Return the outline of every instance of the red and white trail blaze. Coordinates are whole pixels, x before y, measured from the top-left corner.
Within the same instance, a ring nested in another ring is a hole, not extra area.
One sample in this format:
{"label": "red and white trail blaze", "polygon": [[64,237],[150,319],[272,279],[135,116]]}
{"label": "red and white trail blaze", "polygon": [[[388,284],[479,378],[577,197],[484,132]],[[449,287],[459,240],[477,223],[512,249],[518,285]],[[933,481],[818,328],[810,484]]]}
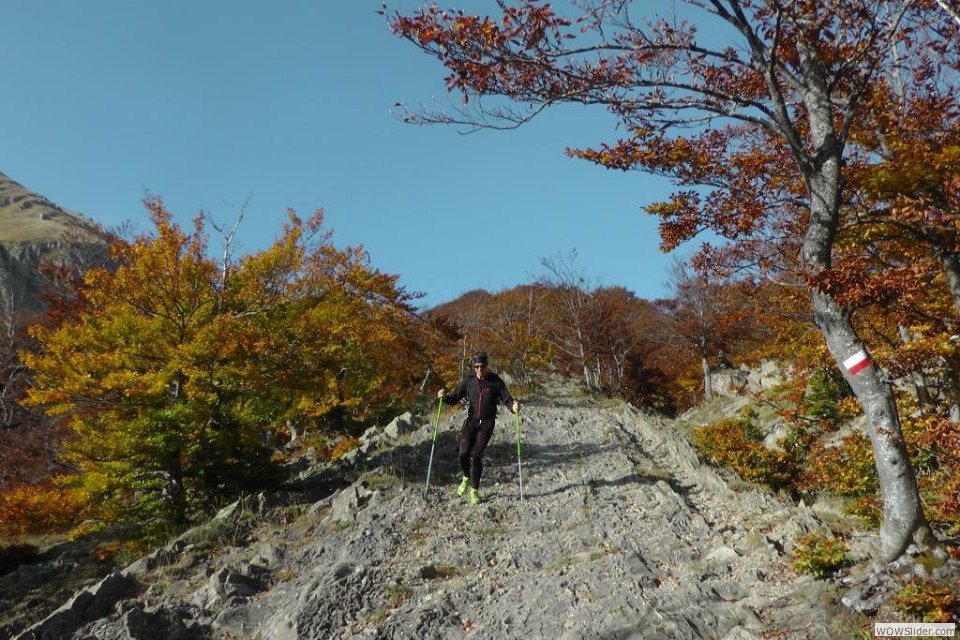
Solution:
{"label": "red and white trail blaze", "polygon": [[865,351],[861,350],[844,360],[843,365],[848,370],[851,375],[855,375],[871,365],[872,361],[866,353]]}

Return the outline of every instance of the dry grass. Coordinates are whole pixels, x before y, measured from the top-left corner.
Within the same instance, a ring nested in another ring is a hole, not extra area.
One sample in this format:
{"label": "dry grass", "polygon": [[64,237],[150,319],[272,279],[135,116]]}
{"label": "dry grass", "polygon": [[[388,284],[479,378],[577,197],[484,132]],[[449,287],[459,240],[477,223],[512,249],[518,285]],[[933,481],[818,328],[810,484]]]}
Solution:
{"label": "dry grass", "polygon": [[92,236],[96,225],[90,220],[79,214],[61,208],[6,177],[0,173],[0,242],[9,243],[57,241],[66,238],[82,238]]}

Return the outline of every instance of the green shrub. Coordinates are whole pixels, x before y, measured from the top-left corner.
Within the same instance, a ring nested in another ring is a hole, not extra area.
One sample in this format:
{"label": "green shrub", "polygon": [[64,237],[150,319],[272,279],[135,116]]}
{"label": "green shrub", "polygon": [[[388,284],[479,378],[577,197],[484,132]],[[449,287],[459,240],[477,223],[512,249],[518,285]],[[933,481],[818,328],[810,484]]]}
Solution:
{"label": "green shrub", "polygon": [[917,579],[908,583],[896,596],[895,600],[901,612],[923,622],[948,622],[955,620],[960,611],[960,598],[952,587],[942,582],[928,579]]}
{"label": "green shrub", "polygon": [[763,431],[757,423],[759,418],[759,414],[754,407],[748,407],[741,411],[739,417],[739,423],[745,434],[750,440],[758,443],[762,443],[764,439],[764,435]]}
{"label": "green shrub", "polygon": [[856,499],[846,508],[846,512],[862,519],[867,526],[877,528],[881,526],[883,517],[881,501],[878,496],[863,496]]}
{"label": "green shrub", "polygon": [[390,607],[395,609],[402,605],[413,593],[412,589],[403,585],[395,584],[387,586],[385,593]]}
{"label": "green shrub", "polygon": [[694,444],[701,454],[711,458],[721,465],[730,468],[746,480],[763,484],[777,490],[790,487],[797,473],[796,462],[789,453],[767,449],[745,426],[753,423],[748,419],[726,420],[693,429]]}
{"label": "green shrub", "polygon": [[802,405],[806,415],[814,418],[832,420],[837,420],[841,414],[839,406],[839,401],[852,395],[852,391],[846,381],[834,370],[818,369],[812,373],[809,378]]}
{"label": "green shrub", "polygon": [[828,533],[813,532],[802,536],[798,539],[792,567],[798,572],[810,574],[818,579],[823,579],[843,565],[846,560],[847,545],[845,541]]}

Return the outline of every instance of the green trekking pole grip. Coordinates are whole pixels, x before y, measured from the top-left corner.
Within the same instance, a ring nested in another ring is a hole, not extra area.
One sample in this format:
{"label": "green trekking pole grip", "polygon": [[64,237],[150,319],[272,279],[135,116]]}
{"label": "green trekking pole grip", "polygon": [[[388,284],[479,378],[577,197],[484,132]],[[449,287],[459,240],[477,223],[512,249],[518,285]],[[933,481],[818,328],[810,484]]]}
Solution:
{"label": "green trekking pole grip", "polygon": [[443,401],[442,398],[438,400],[438,406],[435,426],[433,431],[431,448],[429,461],[426,480],[426,489],[429,490],[432,466],[432,462],[434,454],[435,446],[438,435]]}
{"label": "green trekking pole grip", "polygon": [[518,469],[519,479],[520,497],[521,503],[523,499],[522,462],[521,451],[521,439],[520,416],[519,409],[515,414],[515,420],[516,442],[517,447]]}

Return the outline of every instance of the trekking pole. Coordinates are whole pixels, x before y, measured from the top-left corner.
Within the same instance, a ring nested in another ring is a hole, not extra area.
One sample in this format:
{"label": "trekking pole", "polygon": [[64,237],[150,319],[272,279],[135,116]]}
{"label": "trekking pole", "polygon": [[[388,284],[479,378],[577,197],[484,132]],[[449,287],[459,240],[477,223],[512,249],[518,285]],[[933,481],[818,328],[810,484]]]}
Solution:
{"label": "trekking pole", "polygon": [[515,414],[516,436],[518,467],[519,477],[520,497],[521,503],[523,500],[523,492],[522,469],[521,446],[520,415],[519,409]]}
{"label": "trekking pole", "polygon": [[438,406],[436,422],[432,437],[432,442],[428,467],[426,481],[426,490],[428,490],[430,485],[430,479],[435,446],[438,434],[440,422],[442,406],[443,402],[442,399],[438,399]]}

